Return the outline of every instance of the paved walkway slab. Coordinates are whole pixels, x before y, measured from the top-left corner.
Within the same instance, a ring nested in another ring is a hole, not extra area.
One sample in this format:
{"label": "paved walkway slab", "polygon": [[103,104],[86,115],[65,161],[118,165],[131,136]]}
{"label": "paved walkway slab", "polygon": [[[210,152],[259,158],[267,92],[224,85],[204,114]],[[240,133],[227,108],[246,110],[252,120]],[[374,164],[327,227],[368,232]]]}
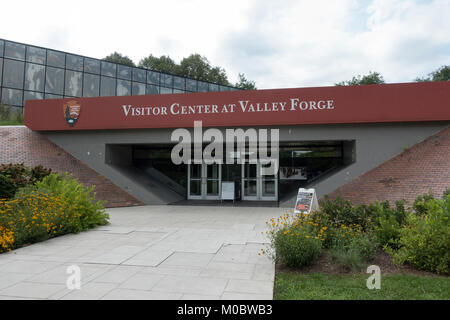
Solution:
{"label": "paved walkway slab", "polygon": [[[272,299],[275,268],[272,260],[258,254],[268,241],[262,232],[266,230],[266,221],[283,213],[284,209],[278,208],[244,207],[172,206],[144,206],[138,207],[108,209],[112,224],[78,234],[66,235],[0,255],[0,299],[124,299]],[[68,266],[79,266],[81,273],[81,289],[69,290],[66,283],[71,274],[67,273]]]}

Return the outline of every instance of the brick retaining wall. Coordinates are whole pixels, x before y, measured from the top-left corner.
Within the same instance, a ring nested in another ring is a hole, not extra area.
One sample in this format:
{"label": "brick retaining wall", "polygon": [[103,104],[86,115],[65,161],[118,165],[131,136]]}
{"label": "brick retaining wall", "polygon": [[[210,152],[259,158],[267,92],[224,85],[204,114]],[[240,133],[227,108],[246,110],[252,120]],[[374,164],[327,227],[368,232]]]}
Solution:
{"label": "brick retaining wall", "polygon": [[60,173],[69,172],[82,183],[87,186],[95,185],[96,198],[99,200],[106,200],[105,207],[117,207],[143,205],[143,203],[139,201],[104,177],[47,139],[38,132],[34,132],[23,126],[0,126],[0,164],[15,163],[23,163],[28,166],[32,166],[41,165]]}
{"label": "brick retaining wall", "polygon": [[338,195],[355,203],[370,203],[376,201],[388,200],[392,203],[397,200],[403,199],[410,204],[412,203],[417,196],[426,193],[431,189],[434,195],[440,197],[446,188],[450,188],[450,127],[447,127],[436,134],[413,146],[391,159],[383,163],[377,167],[344,185],[329,194],[332,199],[338,196]]}

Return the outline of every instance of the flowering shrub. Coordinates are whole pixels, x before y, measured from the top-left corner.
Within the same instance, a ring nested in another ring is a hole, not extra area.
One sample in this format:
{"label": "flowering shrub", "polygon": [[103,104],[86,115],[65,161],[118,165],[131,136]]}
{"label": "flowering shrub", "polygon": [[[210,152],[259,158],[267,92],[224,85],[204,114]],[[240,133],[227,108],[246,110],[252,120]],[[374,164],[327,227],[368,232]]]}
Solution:
{"label": "flowering shrub", "polygon": [[50,174],[41,180],[35,183],[35,189],[42,192],[49,191],[54,195],[59,197],[67,203],[72,209],[76,211],[79,216],[79,231],[80,231],[106,224],[109,216],[105,211],[102,202],[95,200],[94,186],[89,187],[85,187],[70,175],[68,174],[61,175],[55,174]]}
{"label": "flowering shrub", "polygon": [[62,176],[51,174],[35,185],[26,187],[18,191],[13,199],[7,200],[0,200],[0,226],[1,230],[0,241],[0,252],[5,251],[22,246],[23,244],[36,242],[67,233],[76,233],[100,225],[108,224],[108,216],[105,212],[101,203],[94,201],[94,196],[91,188],[86,188],[73,179],[66,175]]}
{"label": "flowering shrub", "polygon": [[14,232],[1,225],[0,226],[0,253],[2,252],[11,250],[13,246],[14,242]]}
{"label": "flowering shrub", "polygon": [[275,220],[273,217],[267,224],[271,226],[268,234],[271,241],[271,249],[265,253],[271,256],[273,260],[289,267],[302,267],[313,263],[319,258],[322,248],[322,243],[325,239],[326,227],[322,228],[312,219],[305,215],[301,214],[295,215],[290,213],[286,213]]}
{"label": "flowering shrub", "polygon": [[320,210],[306,215],[298,215],[292,214],[292,210],[278,218],[273,218],[267,223],[270,228],[268,234],[270,241],[269,251],[261,253],[270,255],[274,260],[291,267],[300,267],[314,262],[319,256],[322,248],[328,249],[330,259],[335,263],[348,269],[358,269],[374,258],[378,247],[382,247],[386,252],[393,256],[394,263],[399,264],[408,263],[419,269],[441,273],[450,273],[450,190],[446,190],[442,199],[435,199],[431,193],[418,197],[411,208],[406,211],[403,201],[397,201],[393,207],[387,201],[366,205],[354,205],[349,201],[339,198],[322,201]]}

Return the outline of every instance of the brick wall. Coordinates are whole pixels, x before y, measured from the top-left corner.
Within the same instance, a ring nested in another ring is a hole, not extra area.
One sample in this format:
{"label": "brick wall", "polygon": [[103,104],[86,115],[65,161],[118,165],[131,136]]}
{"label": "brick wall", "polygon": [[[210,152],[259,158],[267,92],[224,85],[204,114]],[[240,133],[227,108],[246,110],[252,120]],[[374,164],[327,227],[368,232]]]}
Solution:
{"label": "brick wall", "polygon": [[370,203],[376,201],[388,200],[392,203],[397,200],[404,199],[407,203],[411,204],[417,196],[426,193],[431,189],[435,195],[440,197],[445,189],[450,187],[450,126],[436,134],[413,146],[398,155],[359,177],[340,187],[328,195],[332,198],[338,197],[338,195],[355,203]]}
{"label": "brick wall", "polygon": [[0,126],[0,164],[11,163],[23,163],[28,166],[32,166],[41,165],[60,173],[67,172],[72,173],[74,177],[87,186],[95,185],[96,198],[99,200],[107,200],[105,207],[117,207],[143,205],[142,203],[115,185],[109,180],[92,169],[47,139],[38,132],[34,132],[23,126],[12,126],[4,127]]}

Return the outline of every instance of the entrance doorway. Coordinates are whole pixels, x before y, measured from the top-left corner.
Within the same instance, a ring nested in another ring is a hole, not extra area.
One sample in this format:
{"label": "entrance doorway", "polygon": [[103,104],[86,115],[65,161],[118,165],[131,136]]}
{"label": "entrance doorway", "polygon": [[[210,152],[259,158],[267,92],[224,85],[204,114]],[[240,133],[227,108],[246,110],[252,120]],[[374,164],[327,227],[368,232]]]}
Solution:
{"label": "entrance doorway", "polygon": [[254,164],[250,163],[246,163],[242,165],[242,200],[255,200],[274,201],[278,199],[278,181],[276,175],[262,175],[261,172],[263,167],[267,165],[259,163]]}
{"label": "entrance doorway", "polygon": [[222,165],[218,164],[209,164],[204,163],[200,164],[192,164],[188,165],[188,199],[220,200],[221,173]]}
{"label": "entrance doorway", "polygon": [[[220,200],[221,192],[221,181],[235,181],[240,180],[240,186],[241,190],[240,194],[242,200],[251,200],[274,201],[278,200],[278,180],[277,175],[262,175],[261,170],[264,164],[256,163],[257,164],[245,163],[240,165],[230,164],[209,164],[204,163],[200,164],[192,164],[188,165],[188,187],[187,198],[201,200]],[[236,173],[240,175],[240,179],[236,179]]]}

